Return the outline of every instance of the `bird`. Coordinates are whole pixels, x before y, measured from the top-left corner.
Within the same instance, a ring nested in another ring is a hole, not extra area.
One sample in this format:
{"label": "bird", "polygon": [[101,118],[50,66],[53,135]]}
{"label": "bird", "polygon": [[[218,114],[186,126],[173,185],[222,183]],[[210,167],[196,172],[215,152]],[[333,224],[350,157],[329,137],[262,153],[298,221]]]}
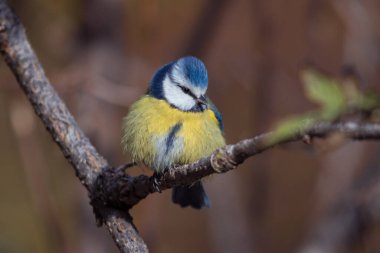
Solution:
{"label": "bird", "polygon": [[[208,74],[204,63],[199,59],[193,56],[186,56],[164,65],[156,71],[151,80],[146,93],[130,106],[128,114],[123,118],[122,129],[122,145],[125,151],[130,153],[134,163],[145,165],[156,173],[162,173],[168,168],[191,163],[208,156],[217,149],[225,145],[222,116],[217,108],[206,94],[208,86]],[[200,180],[190,185],[181,185],[172,188],[172,201],[182,207],[190,206],[196,209],[212,206]]]}

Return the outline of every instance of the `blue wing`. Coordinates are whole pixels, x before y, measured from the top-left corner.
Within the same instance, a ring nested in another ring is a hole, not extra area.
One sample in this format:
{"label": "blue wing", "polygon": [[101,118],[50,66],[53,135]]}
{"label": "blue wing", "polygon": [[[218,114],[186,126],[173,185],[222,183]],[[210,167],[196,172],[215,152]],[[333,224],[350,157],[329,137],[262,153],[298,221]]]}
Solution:
{"label": "blue wing", "polygon": [[215,116],[216,117],[218,121],[219,127],[223,133],[224,129],[224,126],[221,113],[220,113],[215,105],[208,96],[207,98],[206,96],[206,99],[210,109],[214,112]]}

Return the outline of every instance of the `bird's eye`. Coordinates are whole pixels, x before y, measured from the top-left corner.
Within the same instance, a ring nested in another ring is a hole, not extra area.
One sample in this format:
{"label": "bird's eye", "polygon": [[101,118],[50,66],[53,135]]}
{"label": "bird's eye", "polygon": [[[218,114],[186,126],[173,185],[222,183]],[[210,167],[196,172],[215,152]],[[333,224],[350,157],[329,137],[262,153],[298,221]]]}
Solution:
{"label": "bird's eye", "polygon": [[179,86],[182,90],[184,93],[189,94],[191,93],[189,88],[183,86]]}

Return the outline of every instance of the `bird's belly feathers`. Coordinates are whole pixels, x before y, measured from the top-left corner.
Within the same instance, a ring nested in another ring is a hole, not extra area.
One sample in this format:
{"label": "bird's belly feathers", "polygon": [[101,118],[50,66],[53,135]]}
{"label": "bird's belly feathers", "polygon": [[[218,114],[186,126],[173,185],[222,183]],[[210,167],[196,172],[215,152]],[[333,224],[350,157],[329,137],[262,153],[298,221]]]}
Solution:
{"label": "bird's belly feathers", "polygon": [[123,143],[124,147],[132,156],[135,161],[144,163],[149,167],[156,170],[161,170],[173,164],[184,164],[192,162],[209,155],[216,149],[224,145],[225,143],[215,115],[210,109],[203,112],[183,112],[168,105],[165,101],[156,99],[149,96],[145,96],[133,104],[123,123],[123,132],[124,130]]}

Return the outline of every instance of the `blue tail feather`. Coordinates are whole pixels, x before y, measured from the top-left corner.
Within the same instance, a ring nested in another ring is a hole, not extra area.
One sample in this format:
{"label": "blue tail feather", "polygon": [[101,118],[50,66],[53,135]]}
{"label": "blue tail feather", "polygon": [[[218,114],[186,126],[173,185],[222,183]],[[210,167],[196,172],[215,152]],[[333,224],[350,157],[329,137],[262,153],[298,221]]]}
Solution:
{"label": "blue tail feather", "polygon": [[172,201],[177,204],[178,204],[182,207],[185,207],[190,206],[197,209],[200,209],[204,207],[210,207],[211,205],[210,201],[200,181],[198,181],[192,185],[180,186],[174,187],[172,193]]}

